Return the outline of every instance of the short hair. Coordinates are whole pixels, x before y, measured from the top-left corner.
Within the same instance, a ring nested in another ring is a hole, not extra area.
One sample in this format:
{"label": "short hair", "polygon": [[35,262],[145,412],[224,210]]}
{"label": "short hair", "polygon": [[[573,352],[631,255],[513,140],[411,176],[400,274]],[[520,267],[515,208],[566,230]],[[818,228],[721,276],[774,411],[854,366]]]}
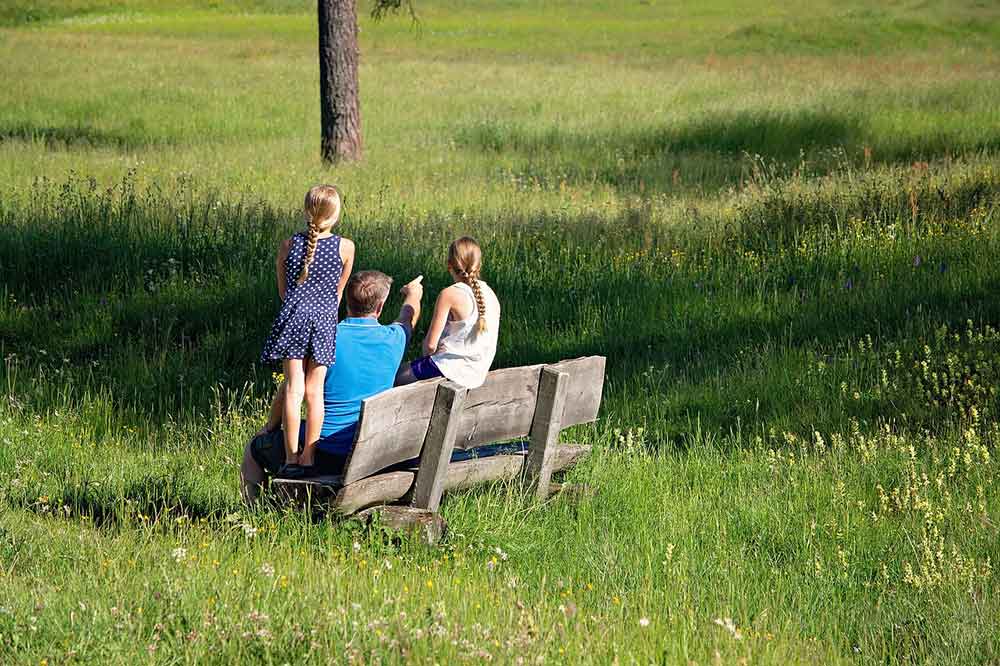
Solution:
{"label": "short hair", "polygon": [[393,281],[391,277],[379,271],[371,270],[365,270],[352,274],[345,288],[345,295],[348,311],[355,315],[366,315],[375,312],[384,302],[387,298]]}

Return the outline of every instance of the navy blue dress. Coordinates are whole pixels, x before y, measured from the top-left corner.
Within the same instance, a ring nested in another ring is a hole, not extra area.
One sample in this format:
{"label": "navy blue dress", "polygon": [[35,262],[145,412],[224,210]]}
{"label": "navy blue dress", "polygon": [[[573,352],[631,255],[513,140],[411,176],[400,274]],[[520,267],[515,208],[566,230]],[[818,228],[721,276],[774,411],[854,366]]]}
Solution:
{"label": "navy blue dress", "polygon": [[291,239],[289,250],[284,266],[286,285],[286,297],[272,327],[261,356],[262,362],[312,358],[318,365],[334,365],[338,306],[337,290],[343,270],[343,263],[340,254],[340,236],[334,235],[318,240],[313,260],[306,281],[300,285],[297,281],[305,259],[307,240],[306,233],[297,233]]}

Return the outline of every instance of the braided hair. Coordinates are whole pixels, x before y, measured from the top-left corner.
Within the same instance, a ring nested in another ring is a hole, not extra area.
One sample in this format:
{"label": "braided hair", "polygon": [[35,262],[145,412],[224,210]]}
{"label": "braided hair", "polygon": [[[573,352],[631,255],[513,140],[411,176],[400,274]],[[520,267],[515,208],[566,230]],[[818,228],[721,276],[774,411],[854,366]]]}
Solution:
{"label": "braided hair", "polygon": [[481,333],[487,331],[487,324],[485,302],[479,281],[482,265],[482,251],[476,240],[466,236],[455,240],[449,248],[448,265],[464,283],[472,289],[478,312],[477,327],[477,332]]}
{"label": "braided hair", "polygon": [[341,197],[337,187],[330,185],[318,185],[311,188],[305,197],[304,211],[308,221],[306,252],[301,271],[297,279],[297,284],[302,284],[308,279],[309,267],[314,259],[319,233],[327,230],[336,224],[339,219],[341,211]]}

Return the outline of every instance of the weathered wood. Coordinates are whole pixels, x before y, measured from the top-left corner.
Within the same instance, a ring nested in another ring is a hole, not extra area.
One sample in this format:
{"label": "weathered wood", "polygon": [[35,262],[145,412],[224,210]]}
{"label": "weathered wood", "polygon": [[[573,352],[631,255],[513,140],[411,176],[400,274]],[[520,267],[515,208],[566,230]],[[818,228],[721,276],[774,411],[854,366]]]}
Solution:
{"label": "weathered wood", "polygon": [[542,366],[537,365],[497,370],[491,372],[482,386],[469,390],[461,416],[459,432],[455,447],[459,449],[469,449],[499,441],[523,437],[529,433],[535,405],[539,376]]}
{"label": "weathered wood", "polygon": [[[410,493],[416,474],[407,470],[376,475],[363,479],[341,489],[330,503],[330,509],[341,515],[349,515],[369,507],[398,501]],[[444,484],[444,491],[462,489],[484,482],[516,479],[522,475],[526,456],[522,454],[507,454],[468,460],[449,464]],[[592,451],[589,445],[564,444],[555,448],[552,468],[554,473],[569,468]],[[300,484],[308,484],[310,480],[300,480]]]}
{"label": "weathered wood", "polygon": [[448,466],[445,484],[445,489],[449,491],[468,488],[484,482],[514,479],[521,473],[524,465],[525,453],[492,456],[479,459],[473,459],[452,463]]}
{"label": "weathered wood", "polygon": [[395,388],[374,396],[363,401],[352,452],[345,466],[344,483],[349,484],[387,467],[417,457],[420,453],[427,431],[438,385],[443,380],[431,380]]}
{"label": "weathered wood", "polygon": [[554,455],[561,429],[561,417],[564,411],[569,385],[570,374],[547,367],[541,371],[535,414],[531,429],[529,450],[525,466],[525,479],[538,499],[545,499],[553,470]]}
{"label": "weathered wood", "polygon": [[412,500],[412,507],[433,511],[437,511],[444,486],[446,473],[454,446],[459,424],[459,415],[468,390],[451,382],[445,382],[438,385],[436,397],[421,455]]}
{"label": "weathered wood", "polygon": [[447,528],[446,521],[436,512],[418,508],[405,506],[380,506],[367,509],[358,514],[357,518],[369,524],[376,521],[381,526],[396,531],[404,533],[428,545],[434,545],[446,534]]}
{"label": "weathered wood", "polygon": [[[485,482],[517,479],[523,472],[526,456],[524,453],[493,456],[451,463],[448,468],[445,486],[446,491],[464,489]],[[572,466],[590,452],[591,446],[568,444],[556,447],[553,457],[553,471],[560,471]]]}
{"label": "weathered wood", "polygon": [[346,486],[339,491],[331,504],[331,509],[340,515],[348,515],[369,507],[397,501],[404,497],[411,489],[415,476],[414,472],[398,471],[377,475],[360,480]]}
{"label": "weathered wood", "polygon": [[[429,380],[389,390],[364,401],[352,453],[345,469],[344,482],[348,484],[395,464],[418,457],[423,446],[438,385],[444,380]],[[465,400],[455,445],[459,449],[469,449],[485,444],[528,436],[534,416],[538,382],[543,365],[496,370],[490,374],[483,386],[470,390]],[[563,362],[550,366],[570,375],[566,406],[560,422],[565,427],[596,420],[602,396],[605,361],[604,357],[588,357]]]}
{"label": "weathered wood", "polygon": [[568,373],[570,377],[568,384],[565,406],[560,419],[562,429],[575,425],[592,422],[597,418],[602,399],[606,361],[605,357],[593,356],[564,361],[548,366],[555,371]]}
{"label": "weathered wood", "polygon": [[551,366],[538,365],[492,371],[483,386],[470,390],[466,399],[455,449],[469,449],[499,441],[524,437],[530,434],[535,415],[538,387],[543,366],[569,375],[564,412],[559,417],[563,428],[596,420],[602,398],[605,363],[605,357],[587,357],[562,362]]}

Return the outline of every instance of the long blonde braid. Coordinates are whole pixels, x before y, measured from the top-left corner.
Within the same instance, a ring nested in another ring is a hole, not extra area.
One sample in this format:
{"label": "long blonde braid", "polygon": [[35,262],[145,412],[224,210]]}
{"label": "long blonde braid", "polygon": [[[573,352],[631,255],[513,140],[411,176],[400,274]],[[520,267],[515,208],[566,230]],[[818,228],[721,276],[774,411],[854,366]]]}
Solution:
{"label": "long blonde braid", "polygon": [[332,185],[318,185],[311,188],[305,197],[304,210],[309,219],[307,234],[306,252],[301,271],[297,279],[297,284],[302,284],[308,279],[309,267],[314,259],[319,234],[335,225],[339,219],[341,211],[341,198],[338,189]]}
{"label": "long blonde braid", "polygon": [[319,228],[314,219],[310,221],[307,233],[306,250],[303,266],[297,279],[297,284],[302,284],[308,279],[309,271],[309,267],[314,260],[315,252],[318,241]]}
{"label": "long blonde braid", "polygon": [[479,280],[481,274],[482,252],[478,243],[473,238],[465,236],[458,239],[452,243],[449,249],[448,264],[462,280],[472,289],[478,312],[477,327],[477,332],[481,333],[487,331],[486,307]]}

